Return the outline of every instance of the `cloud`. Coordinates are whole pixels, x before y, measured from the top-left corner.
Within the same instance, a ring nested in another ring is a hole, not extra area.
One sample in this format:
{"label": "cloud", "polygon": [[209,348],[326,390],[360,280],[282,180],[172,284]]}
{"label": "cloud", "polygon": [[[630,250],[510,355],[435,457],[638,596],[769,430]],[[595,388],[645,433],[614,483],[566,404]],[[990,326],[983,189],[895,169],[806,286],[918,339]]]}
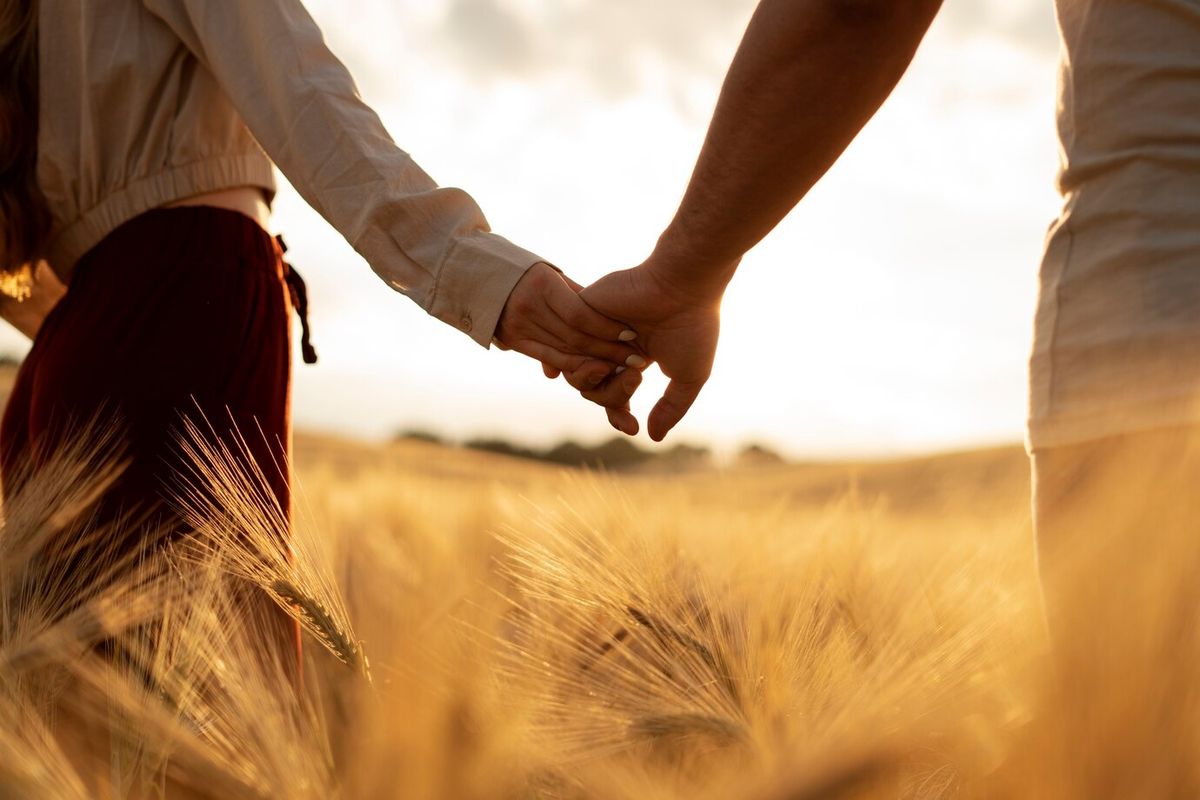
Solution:
{"label": "cloud", "polygon": [[457,55],[462,65],[469,71],[484,76],[495,74],[522,76],[535,66],[534,33],[520,16],[510,13],[494,0],[451,0],[442,25],[446,47]]}
{"label": "cloud", "polygon": [[[554,80],[568,82],[612,100],[636,94],[655,80],[675,99],[687,95],[689,85],[698,82],[710,85],[720,82],[756,3],[750,0],[561,0],[450,0],[429,43],[453,68],[462,70],[469,79],[486,84],[498,80]],[[1050,0],[946,0],[937,27],[953,42],[987,37],[1024,50],[1040,59],[1055,57],[1059,41]]]}
{"label": "cloud", "polygon": [[[757,0],[448,0],[307,0],[347,60],[362,68],[364,82],[392,90],[402,63],[414,63],[486,88],[497,82],[556,83],[603,100],[620,100],[638,94],[652,84],[675,96],[685,96],[699,85],[710,87],[720,83]],[[1050,0],[946,0],[936,25],[942,37],[961,42],[976,38],[990,38],[1023,49],[1038,58],[1054,58],[1059,41]],[[699,104],[708,112],[708,100]]]}
{"label": "cloud", "polygon": [[665,66],[672,80],[720,79],[754,6],[753,0],[616,0],[597,2],[522,3],[518,0],[451,0],[436,35],[436,43],[455,57],[457,64],[477,79],[563,77],[576,80],[610,98],[638,92],[649,65]]}
{"label": "cloud", "polygon": [[946,0],[938,21],[954,39],[986,36],[1000,38],[1042,57],[1056,57],[1059,49],[1059,36],[1051,0]]}

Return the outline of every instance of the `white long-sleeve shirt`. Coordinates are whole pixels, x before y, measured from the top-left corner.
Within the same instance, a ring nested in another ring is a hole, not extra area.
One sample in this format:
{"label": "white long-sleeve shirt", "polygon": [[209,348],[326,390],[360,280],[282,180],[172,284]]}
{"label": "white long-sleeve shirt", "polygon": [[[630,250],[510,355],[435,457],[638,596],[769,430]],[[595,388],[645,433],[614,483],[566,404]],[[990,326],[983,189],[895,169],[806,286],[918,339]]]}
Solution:
{"label": "white long-sleeve shirt", "polygon": [[320,31],[298,0],[39,0],[40,96],[37,178],[54,218],[47,262],[67,282],[77,259],[121,224],[154,207],[197,194],[248,185],[274,192],[273,161],[300,194],[354,246],[384,282],[487,347],[510,291],[528,267],[542,259],[490,232],[480,207],[461,189],[439,187],[391,138],[374,112],[363,103],[347,70],[326,46]]}

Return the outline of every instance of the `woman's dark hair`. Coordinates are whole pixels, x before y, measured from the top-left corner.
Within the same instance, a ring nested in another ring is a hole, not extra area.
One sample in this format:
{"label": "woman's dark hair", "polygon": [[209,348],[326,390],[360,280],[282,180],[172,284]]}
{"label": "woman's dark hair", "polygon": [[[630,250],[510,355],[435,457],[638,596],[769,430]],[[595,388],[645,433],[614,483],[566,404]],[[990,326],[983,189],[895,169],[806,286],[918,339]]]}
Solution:
{"label": "woman's dark hair", "polygon": [[23,294],[28,291],[32,268],[41,256],[49,228],[49,214],[36,181],[38,121],[38,49],[37,0],[0,0],[0,290],[7,294]]}

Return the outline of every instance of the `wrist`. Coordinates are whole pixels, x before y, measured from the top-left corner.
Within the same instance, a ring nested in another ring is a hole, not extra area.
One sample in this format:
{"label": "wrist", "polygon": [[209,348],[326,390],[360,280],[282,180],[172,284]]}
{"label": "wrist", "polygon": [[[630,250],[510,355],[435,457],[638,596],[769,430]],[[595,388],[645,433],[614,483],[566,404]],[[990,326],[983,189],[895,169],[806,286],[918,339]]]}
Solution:
{"label": "wrist", "polygon": [[656,283],[675,296],[696,304],[719,304],[726,288],[740,261],[740,257],[728,257],[706,253],[685,246],[668,230],[660,239],[651,255],[642,266]]}

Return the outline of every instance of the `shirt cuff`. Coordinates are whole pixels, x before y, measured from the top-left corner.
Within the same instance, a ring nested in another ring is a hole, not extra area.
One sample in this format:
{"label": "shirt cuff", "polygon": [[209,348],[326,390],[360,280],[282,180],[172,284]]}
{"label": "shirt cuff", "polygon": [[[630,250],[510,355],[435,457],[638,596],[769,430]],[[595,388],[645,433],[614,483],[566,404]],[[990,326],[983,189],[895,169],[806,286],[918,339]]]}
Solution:
{"label": "shirt cuff", "polygon": [[441,266],[430,301],[429,313],[440,320],[459,329],[485,348],[490,347],[500,316],[512,290],[528,269],[538,263],[544,263],[544,259],[495,234],[478,232],[457,240]]}

